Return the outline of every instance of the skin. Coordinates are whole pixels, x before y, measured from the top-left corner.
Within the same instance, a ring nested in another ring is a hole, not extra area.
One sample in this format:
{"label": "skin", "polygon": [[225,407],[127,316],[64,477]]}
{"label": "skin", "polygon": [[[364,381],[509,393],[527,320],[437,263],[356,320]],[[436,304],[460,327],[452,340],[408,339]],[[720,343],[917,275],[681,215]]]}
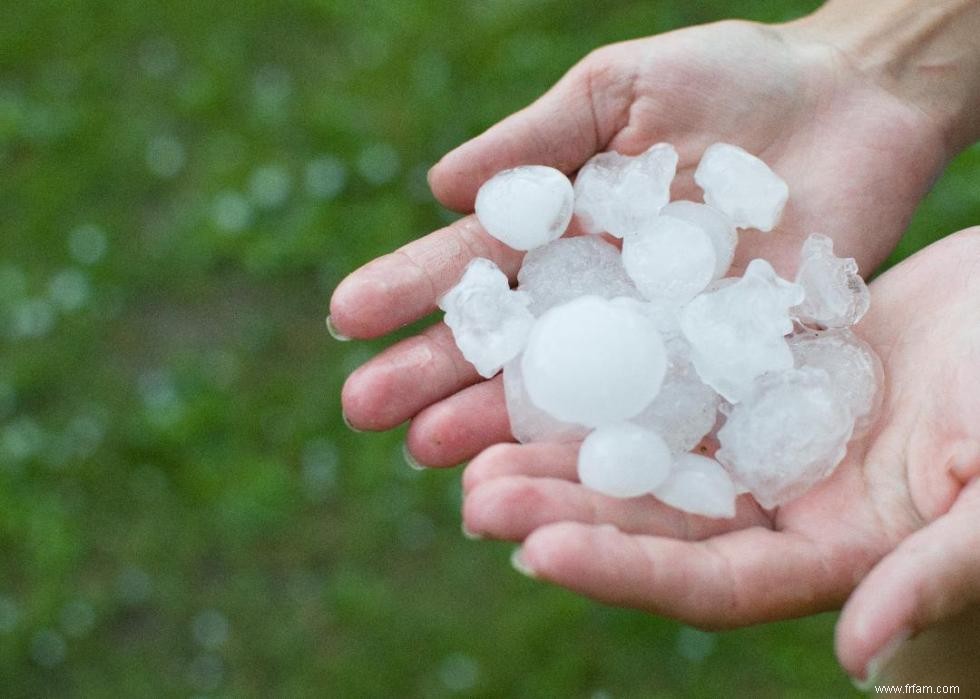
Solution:
{"label": "skin", "polygon": [[[512,444],[499,376],[484,382],[460,355],[443,323],[389,348],[350,375],[341,395],[345,417],[357,429],[384,430],[411,420],[406,444],[414,459],[429,466],[448,466],[474,458],[465,474],[464,525],[481,536],[524,542],[517,563],[527,573],[604,601],[642,609],[710,628],[722,628],[813,613],[846,605],[838,627],[838,657],[851,676],[865,678],[872,660],[900,639],[960,613],[980,597],[978,545],[980,426],[971,387],[977,385],[978,320],[968,301],[978,297],[971,259],[980,259],[980,234],[961,232],[913,257],[874,282],[872,310],[856,330],[881,353],[888,379],[884,408],[871,434],[854,445],[833,477],[795,502],[767,513],[746,496],[734,521],[715,521],[683,515],[648,498],[613,501],[586,490],[575,481],[575,447]],[[832,236],[837,254],[856,258],[862,271],[869,274],[894,247],[918,202],[953,154],[976,137],[977,88],[934,77],[972,75],[974,53],[950,49],[974,43],[977,1],[949,1],[949,16],[930,14],[919,22],[919,5],[903,1],[879,13],[880,4],[835,0],[807,20],[775,27],[728,21],[606,47],[589,55],[538,101],[448,154],[429,173],[431,188],[443,205],[470,212],[478,187],[498,170],[522,164],[549,164],[571,175],[597,151],[637,153],[662,140],[675,144],[682,158],[672,198],[700,199],[691,174],[704,148],[714,141],[733,142],[758,155],[789,183],[792,199],[775,233],[743,232],[732,274],[739,274],[750,259],[764,255],[784,275],[792,275],[801,241],[813,231]],[[469,216],[367,264],[340,283],[331,301],[331,320],[338,332],[353,338],[378,337],[426,315],[474,256],[491,258],[513,279],[522,256],[486,235],[473,216]],[[867,33],[855,32],[849,18],[862,9],[875,16]]]}
{"label": "skin", "polygon": [[961,265],[962,259],[980,260],[980,228],[945,239],[889,271],[872,285],[872,309],[855,330],[881,357],[888,378],[881,413],[868,436],[851,444],[847,456],[831,478],[785,506],[766,512],[748,496],[741,496],[734,520],[711,520],[674,511],[651,496],[624,500],[606,497],[577,484],[575,444],[496,445],[472,460],[464,473],[464,525],[474,535],[522,542],[518,565],[535,578],[552,582],[603,601],[678,618],[700,627],[718,629],[799,616],[844,607],[838,630],[839,658],[850,673],[861,678],[870,659],[895,636],[924,629],[938,619],[957,614],[980,597],[980,559],[980,432],[980,407],[974,397],[980,379],[980,312],[973,300],[980,289],[979,264]]}

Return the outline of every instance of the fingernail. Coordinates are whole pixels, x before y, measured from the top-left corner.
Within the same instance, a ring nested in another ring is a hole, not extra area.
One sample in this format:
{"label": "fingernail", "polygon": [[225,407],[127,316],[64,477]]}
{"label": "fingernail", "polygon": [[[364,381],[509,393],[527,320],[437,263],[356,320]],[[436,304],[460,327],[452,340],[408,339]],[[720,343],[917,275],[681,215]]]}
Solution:
{"label": "fingernail", "polygon": [[864,680],[852,679],[854,686],[861,691],[869,691],[881,679],[881,674],[912,634],[908,629],[903,629],[898,632],[886,643],[882,647],[868,663],[866,667]]}
{"label": "fingernail", "polygon": [[364,431],[357,428],[351,423],[346,413],[342,411],[342,419],[347,428],[356,433],[363,433]]}
{"label": "fingernail", "polygon": [[475,541],[479,541],[483,539],[482,535],[475,533],[469,530],[464,521],[461,524],[461,530],[464,537],[469,540]]}
{"label": "fingernail", "polygon": [[526,564],[521,555],[522,550],[519,546],[513,552],[510,558],[511,566],[519,573],[531,579],[536,579],[535,571]]}
{"label": "fingernail", "polygon": [[421,471],[426,470],[426,467],[416,460],[409,450],[406,443],[402,443],[402,453],[405,461],[409,467],[417,471]]}
{"label": "fingernail", "polygon": [[351,338],[340,333],[332,321],[331,316],[327,315],[325,320],[325,324],[328,332],[336,341],[346,342],[351,340]]}

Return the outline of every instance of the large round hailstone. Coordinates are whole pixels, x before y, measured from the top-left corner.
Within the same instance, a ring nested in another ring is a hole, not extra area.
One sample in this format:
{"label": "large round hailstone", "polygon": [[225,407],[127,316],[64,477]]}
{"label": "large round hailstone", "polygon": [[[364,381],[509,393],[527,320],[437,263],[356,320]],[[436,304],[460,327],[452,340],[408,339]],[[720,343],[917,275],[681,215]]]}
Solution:
{"label": "large round hailstone", "polygon": [[582,443],[578,460],[578,476],[582,484],[601,493],[615,497],[635,497],[650,493],[665,481],[670,471],[672,457],[666,443],[657,433],[629,423],[620,423],[601,427],[592,432]]}
{"label": "large round hailstone", "polygon": [[512,435],[521,443],[540,442],[579,442],[589,433],[589,428],[560,421],[534,405],[527,394],[521,369],[521,358],[515,358],[505,365],[503,371],[503,381],[505,400]]}
{"label": "large round hailstone", "polygon": [[715,247],[716,263],[714,279],[722,279],[728,271],[733,260],[738,241],[738,234],[735,225],[721,212],[705,204],[686,200],[678,200],[667,204],[661,211],[660,215],[682,220],[697,226],[707,233]]}
{"label": "large round hailstone", "polygon": [[573,211],[573,186],[566,176],[554,168],[537,165],[526,165],[502,171],[483,184],[476,197],[475,210],[478,220],[490,235],[514,249],[529,250],[546,244],[560,237],[568,227]]}
{"label": "large round hailstone", "polygon": [[596,296],[587,295],[551,309],[536,322],[530,334],[521,367],[527,392],[534,404],[561,421],[594,427],[626,420],[640,413],[657,395],[666,372],[666,351],[663,340],[650,320],[635,311]]}
{"label": "large round hailstone", "polygon": [[622,251],[623,264],[628,274],[642,294],[652,300],[661,300],[682,304],[690,300],[705,288],[713,279],[716,268],[716,259],[715,247],[710,237],[701,227],[679,219],[663,216],[659,216],[638,232],[624,239]]}

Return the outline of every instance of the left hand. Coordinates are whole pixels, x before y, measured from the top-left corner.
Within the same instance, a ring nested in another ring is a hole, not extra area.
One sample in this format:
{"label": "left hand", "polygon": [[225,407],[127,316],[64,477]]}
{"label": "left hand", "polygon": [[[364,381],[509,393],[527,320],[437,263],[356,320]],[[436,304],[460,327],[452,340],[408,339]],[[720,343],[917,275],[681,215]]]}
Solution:
{"label": "left hand", "polygon": [[651,497],[614,500],[576,483],[576,444],[495,445],[472,461],[464,474],[464,525],[469,532],[487,537],[523,542],[517,564],[532,576],[606,602],[645,610],[709,628],[724,628],[805,615],[838,608],[848,599],[838,626],[838,658],[852,676],[864,678],[870,660],[896,638],[915,633],[980,602],[980,326],[980,231],[979,227],[938,242],[894,268],[872,284],[872,309],[855,330],[881,355],[887,384],[880,418],[866,437],[853,443],[833,476],[796,500],[767,513],[749,495],[741,496],[734,520],[710,520],[677,512]]}

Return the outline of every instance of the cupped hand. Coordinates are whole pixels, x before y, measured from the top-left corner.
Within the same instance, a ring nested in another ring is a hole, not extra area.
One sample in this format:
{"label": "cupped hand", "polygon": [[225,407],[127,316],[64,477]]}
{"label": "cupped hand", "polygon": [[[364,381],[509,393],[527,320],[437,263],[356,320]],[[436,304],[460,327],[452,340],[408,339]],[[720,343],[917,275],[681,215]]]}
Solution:
{"label": "cupped hand", "polygon": [[[852,65],[845,55],[803,23],[773,27],[729,21],[605,47],[590,54],[538,101],[445,156],[430,172],[430,185],[440,202],[462,212],[471,211],[478,187],[499,170],[521,164],[548,164],[571,175],[594,153],[611,149],[633,155],[662,140],[675,145],[681,157],[672,197],[700,199],[691,174],[706,146],[715,141],[733,142],[758,155],[790,184],[790,202],[776,233],[743,232],[734,270],[763,255],[785,274],[792,272],[802,239],[817,231],[835,238],[837,254],[856,257],[863,272],[869,274],[893,247],[918,202],[947,160],[941,129],[921,109],[902,101]],[[493,443],[511,441],[500,378],[484,382],[460,355],[447,328],[439,322],[417,336],[396,344],[357,370],[345,384],[342,399],[346,418],[356,429],[385,430],[412,419],[406,445],[419,462],[441,467],[462,462]],[[473,256],[489,257],[513,278],[523,256],[489,237],[472,215],[367,264],[340,283],[331,300],[331,320],[338,333],[354,338],[378,337],[431,313],[438,297],[454,285]]]}
{"label": "cupped hand", "polygon": [[524,542],[514,563],[530,575],[610,603],[643,609],[708,628],[721,628],[799,616],[837,608],[847,600],[837,631],[838,659],[853,677],[864,678],[870,662],[899,641],[980,602],[980,304],[980,227],[938,242],[889,271],[872,284],[872,309],[855,330],[880,354],[885,370],[884,402],[879,418],[867,436],[851,444],[846,457],[831,478],[796,500],[767,513],[745,494],[733,520],[710,520],[677,512],[650,497],[621,500],[602,496],[576,483],[576,445],[537,444],[492,446],[470,463],[464,475],[464,527],[475,535]]}

